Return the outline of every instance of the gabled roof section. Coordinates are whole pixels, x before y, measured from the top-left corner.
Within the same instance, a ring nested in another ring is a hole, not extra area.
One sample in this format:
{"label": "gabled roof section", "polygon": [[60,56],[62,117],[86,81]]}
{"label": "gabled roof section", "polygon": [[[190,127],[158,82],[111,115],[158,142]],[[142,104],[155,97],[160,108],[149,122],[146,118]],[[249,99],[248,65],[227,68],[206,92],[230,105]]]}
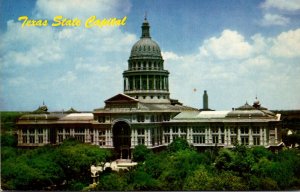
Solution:
{"label": "gabled roof section", "polygon": [[105,101],[106,104],[123,103],[136,103],[140,102],[136,99],[127,95],[121,93],[119,94],[118,94]]}

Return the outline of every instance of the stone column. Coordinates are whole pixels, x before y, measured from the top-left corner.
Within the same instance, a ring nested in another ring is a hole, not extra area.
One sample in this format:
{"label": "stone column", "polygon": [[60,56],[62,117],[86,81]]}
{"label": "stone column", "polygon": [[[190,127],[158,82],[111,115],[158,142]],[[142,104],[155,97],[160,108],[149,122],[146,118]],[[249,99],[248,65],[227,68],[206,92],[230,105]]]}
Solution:
{"label": "stone column", "polygon": [[224,126],[224,145],[227,146],[228,144],[227,131],[227,127]]}
{"label": "stone column", "polygon": [[208,142],[208,130],[205,126],[205,144],[209,143]]}
{"label": "stone column", "polygon": [[156,90],[156,77],[157,76],[153,75],[153,82],[154,80],[153,84],[154,88],[153,86],[154,90]]}
{"label": "stone column", "polygon": [[162,144],[165,144],[165,133],[163,128],[162,133]]}
{"label": "stone column", "polygon": [[74,128],[71,128],[70,130],[70,134],[73,138],[74,136]]}
{"label": "stone column", "polygon": [[148,146],[152,146],[152,141],[151,132],[151,128],[148,128]]}
{"label": "stone column", "polygon": [[169,90],[168,79],[168,77],[166,77],[166,89]]}
{"label": "stone column", "polygon": [[237,130],[238,130],[237,134],[237,138],[238,144],[241,144],[241,133],[240,126],[237,126]]}
{"label": "stone column", "polygon": [[147,90],[149,90],[149,76],[147,74]]}
{"label": "stone column", "polygon": [[112,130],[110,129],[108,129],[109,135],[109,143],[111,147],[114,145],[112,137],[113,137],[112,132]]}
{"label": "stone column", "polygon": [[218,143],[222,143],[221,140],[222,142],[221,137],[221,130],[219,126],[218,131]]}
{"label": "stone column", "polygon": [[140,79],[139,90],[143,89],[142,88],[142,76],[140,74]]}
{"label": "stone column", "polygon": [[85,139],[84,137],[84,142],[87,143],[89,142],[89,136],[88,132],[89,134],[89,129],[85,128],[85,134],[84,132]]}
{"label": "stone column", "polygon": [[173,131],[171,126],[170,128],[170,143],[174,142],[173,141]]}
{"label": "stone column", "polygon": [[45,135],[44,139],[46,140],[42,141],[46,144],[50,143],[48,141],[48,128],[45,128],[43,132]]}
{"label": "stone column", "polygon": [[190,134],[191,136],[190,129],[191,128],[187,127],[187,134],[186,132],[187,136],[186,134],[187,142],[191,144],[192,144],[192,141],[190,139]]}
{"label": "stone column", "polygon": [[134,133],[135,131],[133,130],[136,130],[132,128],[131,131],[131,147],[135,147],[134,143],[134,139],[135,135]]}
{"label": "stone column", "polygon": [[262,127],[259,127],[260,132],[259,130],[260,136],[260,145],[264,145],[263,140],[263,132]]}
{"label": "stone column", "polygon": [[212,142],[212,137],[211,128],[209,126],[208,131],[208,135],[209,141],[207,142],[211,144]]}
{"label": "stone column", "polygon": [[135,76],[131,77],[134,79],[132,79],[133,83],[133,90],[136,90],[135,80]]}
{"label": "stone column", "polygon": [[268,145],[267,136],[266,131],[266,127],[264,127],[263,131],[264,129],[264,145]]}
{"label": "stone column", "polygon": [[277,127],[275,127],[275,144],[278,144],[278,140]]}
{"label": "stone column", "polygon": [[231,142],[231,128],[229,126],[228,131],[228,145],[232,145]]}
{"label": "stone column", "polygon": [[252,127],[249,127],[249,145],[252,146],[253,144],[253,140]]}

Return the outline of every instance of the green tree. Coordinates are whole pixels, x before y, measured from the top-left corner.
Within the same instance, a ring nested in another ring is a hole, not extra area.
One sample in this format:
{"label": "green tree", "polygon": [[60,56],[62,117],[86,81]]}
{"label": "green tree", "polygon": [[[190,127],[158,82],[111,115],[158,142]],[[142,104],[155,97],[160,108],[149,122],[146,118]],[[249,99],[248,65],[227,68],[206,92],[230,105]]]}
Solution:
{"label": "green tree", "polygon": [[209,172],[203,165],[200,165],[199,167],[186,178],[184,183],[183,190],[211,190],[211,186],[213,179],[212,175]]}
{"label": "green tree", "polygon": [[187,141],[187,140],[179,137],[174,140],[173,141],[173,142],[168,145],[168,151],[171,152],[176,152],[182,150],[188,149],[192,149],[192,147]]}
{"label": "green tree", "polygon": [[98,147],[87,144],[81,143],[73,139],[67,140],[61,145],[56,149],[56,156],[55,161],[63,170],[65,174],[65,180],[68,181],[74,180],[78,180],[87,184],[89,183],[90,175],[90,165],[98,165],[105,162],[110,158],[111,154],[108,150],[102,149]]}
{"label": "green tree", "polygon": [[147,158],[148,157],[154,153],[144,145],[138,145],[134,148],[133,153],[133,161],[140,162],[142,162],[146,160]]}
{"label": "green tree", "polygon": [[152,176],[143,170],[139,169],[136,169],[132,174],[132,183],[131,185],[134,190],[158,190],[160,189],[160,185],[158,181],[158,180],[155,179],[151,177]]}
{"label": "green tree", "polygon": [[219,151],[218,155],[215,160],[215,167],[219,170],[229,170],[231,168],[233,160],[234,160],[235,156],[233,152],[231,150],[223,148]]}
{"label": "green tree", "polygon": [[241,191],[248,190],[248,186],[246,182],[244,181],[242,177],[235,175],[235,173],[230,171],[221,171],[223,172],[219,172],[214,176],[212,181],[211,182],[211,188],[208,190],[226,190]]}
{"label": "green tree", "polygon": [[123,191],[128,189],[128,186],[126,178],[122,175],[115,172],[109,172],[111,173],[107,173],[100,176],[99,182],[96,188],[96,190],[107,191]]}
{"label": "green tree", "polygon": [[184,183],[186,177],[198,167],[198,165],[203,164],[208,160],[194,150],[186,149],[187,150],[182,150],[178,151],[175,153],[170,154],[168,159],[164,161],[165,167],[164,165],[164,170],[161,174],[159,178],[160,181],[162,185],[162,189],[165,190],[182,190]]}

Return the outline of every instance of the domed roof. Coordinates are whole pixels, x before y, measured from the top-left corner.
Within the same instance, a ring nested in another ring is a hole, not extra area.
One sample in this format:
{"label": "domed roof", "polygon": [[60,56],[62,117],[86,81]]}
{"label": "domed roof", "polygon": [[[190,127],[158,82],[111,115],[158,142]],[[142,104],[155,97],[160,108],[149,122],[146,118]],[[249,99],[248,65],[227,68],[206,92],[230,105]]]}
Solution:
{"label": "domed roof", "polygon": [[137,57],[157,57],[161,58],[161,51],[159,46],[156,42],[151,39],[150,34],[150,27],[148,22],[146,18],[145,19],[142,25],[142,32],[141,39],[134,44],[131,50],[131,53],[130,58]]}

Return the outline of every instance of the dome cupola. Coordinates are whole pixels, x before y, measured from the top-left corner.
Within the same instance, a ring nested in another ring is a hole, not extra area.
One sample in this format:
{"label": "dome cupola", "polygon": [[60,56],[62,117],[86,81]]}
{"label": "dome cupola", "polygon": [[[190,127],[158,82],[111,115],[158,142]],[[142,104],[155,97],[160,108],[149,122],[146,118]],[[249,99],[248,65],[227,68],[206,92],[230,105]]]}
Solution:
{"label": "dome cupola", "polygon": [[148,22],[146,18],[145,18],[141,28],[142,28],[142,34],[140,40],[135,43],[132,48],[130,58],[132,59],[144,57],[155,58],[162,58],[161,53],[160,47],[159,46],[156,42],[151,39],[150,32],[150,27]]}

